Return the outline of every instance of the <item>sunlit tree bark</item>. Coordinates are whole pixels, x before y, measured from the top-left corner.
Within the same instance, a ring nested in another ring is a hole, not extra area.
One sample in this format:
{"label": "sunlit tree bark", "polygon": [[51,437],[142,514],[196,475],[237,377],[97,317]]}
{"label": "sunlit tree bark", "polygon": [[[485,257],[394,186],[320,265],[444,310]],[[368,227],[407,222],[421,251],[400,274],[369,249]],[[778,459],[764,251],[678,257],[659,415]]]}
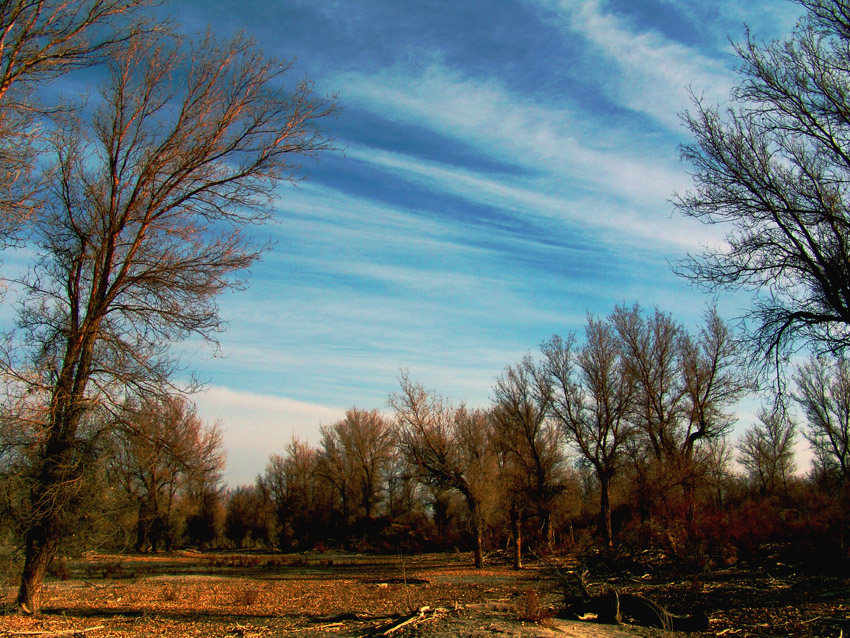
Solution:
{"label": "sunlit tree bark", "polygon": [[146,0],[1,0],[0,5],[0,246],[14,237],[21,224],[40,203],[36,195],[43,183],[34,170],[44,136],[39,117],[59,113],[65,108],[57,104],[44,104],[37,92],[45,83],[73,69],[97,63],[116,46],[141,33],[163,27],[147,23],[138,12],[139,8],[150,3]]}

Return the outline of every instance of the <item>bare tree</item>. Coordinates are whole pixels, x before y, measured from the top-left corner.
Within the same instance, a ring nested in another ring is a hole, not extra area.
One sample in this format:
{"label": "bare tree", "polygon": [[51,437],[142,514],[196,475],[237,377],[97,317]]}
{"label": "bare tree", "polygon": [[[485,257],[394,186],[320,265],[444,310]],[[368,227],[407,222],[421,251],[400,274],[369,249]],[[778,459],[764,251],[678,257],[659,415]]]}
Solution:
{"label": "bare tree", "polygon": [[[289,540],[285,529],[290,507],[295,498],[291,493],[289,477],[287,475],[287,467],[286,458],[280,454],[271,454],[262,474],[257,477],[256,482],[257,489],[267,498],[274,511],[276,522],[274,529],[277,545],[283,549]],[[291,445],[295,445],[297,441],[293,440]]]}
{"label": "bare tree", "polygon": [[599,484],[600,500],[600,528],[605,544],[609,547],[613,545],[610,492],[611,482],[626,462],[626,445],[636,431],[629,419],[633,411],[634,381],[627,372],[615,331],[610,323],[588,317],[585,344],[577,353],[572,335],[565,340],[556,336],[543,344],[544,366],[553,386],[551,409],[568,442],[579,452],[581,460],[592,467]]}
{"label": "bare tree", "polygon": [[779,406],[772,409],[763,408],[758,415],[758,421],[744,433],[738,445],[739,459],[752,481],[758,488],[762,495],[775,495],[781,490],[787,497],[788,482],[796,468],[794,458],[794,447],[796,435],[796,425],[787,412]]}
{"label": "bare tree", "polygon": [[39,184],[32,178],[41,136],[37,119],[39,115],[57,113],[57,105],[43,105],[36,92],[45,83],[73,69],[97,63],[115,46],[155,27],[143,20],[137,11],[149,0],[1,0],[0,5],[0,245],[14,235],[20,224],[39,204],[35,197]]}
{"label": "bare tree", "polygon": [[395,434],[392,425],[377,410],[367,411],[355,408],[347,411],[345,419],[329,427],[323,427],[318,472],[333,485],[340,499],[343,525],[348,524],[352,515],[351,506],[358,508],[357,514],[368,519],[373,517],[376,505],[384,489],[383,481],[395,450]]}
{"label": "bare tree", "polygon": [[736,46],[742,78],[725,110],[694,100],[693,111],[683,116],[696,141],[682,149],[683,158],[693,166],[694,190],[675,197],[675,204],[683,214],[727,229],[727,246],[688,258],[678,269],[681,274],[710,289],[745,290],[753,292],[751,344],[770,363],[779,364],[799,340],[827,351],[843,351],[850,342],[850,285],[847,235],[850,222],[847,183],[850,170],[850,78],[846,71],[850,62],[850,17],[845,0],[799,0],[809,12],[785,41],[762,44],[749,35],[745,42]]}
{"label": "bare tree", "polygon": [[23,609],[37,610],[42,576],[66,531],[57,523],[56,492],[74,486],[74,453],[80,419],[92,405],[113,403],[129,387],[139,394],[156,393],[169,385],[178,362],[169,345],[193,333],[212,340],[223,327],[214,301],[219,293],[243,285],[238,275],[255,261],[262,250],[245,237],[245,226],[266,220],[275,186],[297,175],[291,157],[312,154],[328,145],[316,130],[316,120],[333,111],[332,103],[313,96],[309,83],[302,82],[287,92],[280,85],[286,67],[263,59],[250,41],[240,38],[221,46],[208,37],[187,54],[182,45],[166,37],[129,42],[109,60],[110,77],[89,125],[82,121],[53,135],[56,164],[45,213],[35,227],[36,264],[22,284],[27,296],[21,316],[23,359],[8,363],[6,369],[44,409],[36,428],[41,439],[36,507],[40,515],[27,533],[25,565],[18,600]]}
{"label": "bare tree", "polygon": [[267,492],[276,510],[279,526],[279,545],[281,549],[291,549],[307,547],[323,532],[322,528],[326,523],[325,514],[330,508],[332,497],[320,477],[318,469],[318,451],[294,437],[287,446],[284,455],[273,454],[270,458],[263,475],[258,481],[258,485]]}
{"label": "bare tree", "polygon": [[399,432],[399,445],[408,462],[419,471],[419,479],[439,490],[454,490],[462,495],[469,510],[474,536],[474,560],[476,568],[483,568],[483,537],[487,517],[488,501],[492,501],[495,492],[494,485],[496,478],[496,459],[492,441],[490,420],[485,412],[453,407],[442,398],[413,383],[404,373],[401,377],[401,391],[390,396],[389,404],[395,409]]}
{"label": "bare tree", "polygon": [[[547,544],[551,542],[552,516],[556,499],[567,489],[566,460],[555,422],[550,417],[552,390],[550,381],[542,367],[537,365],[529,355],[517,364],[508,367],[497,381],[494,390],[494,418],[497,430],[497,441],[503,452],[506,475],[510,480],[509,488],[512,494],[511,514],[521,519],[527,502],[531,507],[529,512],[538,518],[540,539]],[[519,537],[514,537],[515,566],[522,563],[518,555]],[[516,520],[513,531],[517,536],[521,530],[521,520]]]}
{"label": "bare tree", "polygon": [[746,379],[741,360],[739,343],[712,305],[706,310],[703,324],[694,338],[668,315],[657,309],[648,318],[637,304],[630,308],[616,307],[609,320],[616,329],[628,372],[635,385],[635,409],[632,417],[643,433],[656,460],[692,460],[697,442],[725,436],[734,424],[734,416],[728,411],[752,386]]}
{"label": "bare tree", "polygon": [[401,450],[397,440],[393,456],[390,463],[385,467],[385,483],[387,492],[386,511],[397,533],[399,546],[406,550],[411,549],[413,540],[423,537],[425,528],[424,524],[427,520],[427,510],[423,494],[426,487],[417,478],[417,470],[412,467]]}
{"label": "bare tree", "polygon": [[349,454],[336,431],[344,429],[344,420],[332,426],[321,426],[321,437],[317,468],[318,475],[331,486],[335,494],[335,501],[334,508],[340,520],[335,522],[342,527],[349,525],[352,519],[352,510],[355,506],[355,494],[357,478],[356,460],[353,455]]}
{"label": "bare tree", "polygon": [[644,436],[655,461],[676,456],[680,448],[682,439],[682,414],[685,407],[685,389],[680,371],[679,345],[682,329],[670,316],[657,309],[649,317],[645,317],[639,305],[628,308],[618,305],[609,318],[618,335],[628,374],[634,383],[634,410],[632,418]]}
{"label": "bare tree", "polygon": [[741,358],[740,345],[729,327],[718,314],[716,307],[712,306],[705,311],[704,322],[695,338],[683,332],[680,344],[680,360],[687,423],[681,450],[686,459],[692,459],[697,442],[723,438],[730,432],[735,422],[734,414],[729,411],[754,385],[747,380]]}
{"label": "bare tree", "polygon": [[710,491],[713,495],[714,504],[717,509],[722,509],[725,505],[727,496],[734,486],[735,478],[732,469],[733,452],[727,437],[710,439],[704,449],[705,474],[708,480]]}
{"label": "bare tree", "polygon": [[823,358],[813,358],[798,369],[796,380],[798,393],[797,399],[806,417],[807,425],[804,435],[811,445],[815,456],[815,461],[828,477],[836,479],[842,484],[846,484],[850,478],[850,362],[844,358],[840,358],[831,364]]}
{"label": "bare tree", "polygon": [[183,397],[153,397],[125,403],[117,424],[112,426],[113,451],[109,459],[110,473],[115,484],[137,508],[135,549],[140,552],[152,550],[156,551],[161,542],[170,551],[176,539],[174,519],[179,496],[190,497],[198,484],[210,484],[218,486],[225,459],[221,434],[217,425],[206,426],[197,415],[195,407]]}
{"label": "bare tree", "polygon": [[271,502],[266,491],[255,485],[239,486],[230,492],[227,499],[225,522],[225,536],[240,548],[260,545],[268,547],[274,536],[274,515]]}

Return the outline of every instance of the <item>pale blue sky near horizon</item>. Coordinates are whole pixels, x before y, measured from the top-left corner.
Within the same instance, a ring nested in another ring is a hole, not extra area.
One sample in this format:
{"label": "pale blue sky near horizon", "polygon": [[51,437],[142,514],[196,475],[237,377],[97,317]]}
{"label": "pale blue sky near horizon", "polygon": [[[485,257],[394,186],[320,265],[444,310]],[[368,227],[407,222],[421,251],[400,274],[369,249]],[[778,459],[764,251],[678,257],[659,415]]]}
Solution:
{"label": "pale blue sky near horizon", "polygon": [[[319,426],[333,424],[351,406],[384,409],[401,371],[453,401],[486,406],[498,374],[554,334],[583,333],[587,314],[608,315],[617,303],[661,308],[693,330],[711,299],[672,273],[670,264],[705,246],[722,246],[723,230],[700,225],[675,213],[670,197],[690,187],[689,167],[679,161],[679,147],[690,139],[678,115],[689,108],[689,89],[710,103],[723,103],[738,80],[732,42],[743,39],[746,25],[757,39],[772,40],[789,34],[803,10],[798,4],[782,0],[290,0],[167,0],[158,8],[190,36],[209,30],[221,38],[241,30],[254,37],[266,55],[292,61],[289,80],[312,79],[317,94],[336,94],[341,113],[321,125],[340,149],[303,162],[305,181],[277,189],[275,223],[256,232],[275,244],[252,270],[248,289],[220,299],[221,313],[229,325],[218,354],[198,343],[187,344],[185,362],[209,384],[195,399],[205,420],[221,422],[228,454],[227,484],[248,484],[294,436],[317,445]],[[722,315],[731,320],[743,313],[748,297],[723,295],[717,300]],[[740,429],[752,424],[752,406],[741,407]]]}

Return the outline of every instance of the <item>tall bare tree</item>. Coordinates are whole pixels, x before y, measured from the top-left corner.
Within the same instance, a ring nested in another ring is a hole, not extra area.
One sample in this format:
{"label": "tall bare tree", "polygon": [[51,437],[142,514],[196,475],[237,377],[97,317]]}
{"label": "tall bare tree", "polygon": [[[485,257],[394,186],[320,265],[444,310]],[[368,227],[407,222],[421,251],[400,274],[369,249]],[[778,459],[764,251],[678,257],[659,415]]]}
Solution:
{"label": "tall bare tree", "polygon": [[487,518],[486,514],[494,498],[497,467],[490,420],[486,412],[453,407],[442,398],[411,382],[405,373],[401,378],[401,390],[390,397],[389,404],[395,409],[399,432],[399,444],[410,465],[417,469],[420,480],[439,490],[453,490],[462,495],[469,510],[474,540],[474,560],[476,568],[482,568],[484,564],[483,548],[484,534]]}
{"label": "tall bare tree", "polygon": [[794,457],[794,447],[796,436],[796,424],[786,411],[779,406],[773,409],[763,408],[758,415],[758,421],[745,432],[738,444],[739,459],[752,481],[763,495],[773,495],[781,492],[787,496],[788,490],[788,483],[796,468]]}
{"label": "tall bare tree", "polygon": [[803,410],[808,424],[804,434],[812,447],[816,463],[826,476],[844,484],[850,482],[850,362],[844,358],[831,362],[821,358],[813,358],[797,370],[797,399]]}
{"label": "tall bare tree", "polygon": [[152,30],[156,26],[145,22],[138,11],[149,0],[1,0],[0,5],[0,246],[14,235],[22,221],[39,205],[36,196],[40,181],[33,174],[42,136],[38,121],[39,115],[54,114],[60,109],[58,104],[44,104],[37,91],[47,82],[73,69],[98,63],[115,46],[143,32]]}
{"label": "tall bare tree", "polygon": [[655,460],[676,457],[682,441],[682,414],[685,407],[685,389],[680,371],[679,345],[682,329],[670,316],[657,309],[648,318],[637,304],[629,308],[617,306],[609,318],[618,335],[628,374],[634,382],[634,410],[632,418],[642,433]]}
{"label": "tall bare tree", "polygon": [[791,35],[782,41],[764,44],[749,35],[736,49],[740,62],[741,81],[733,91],[729,107],[718,108],[697,100],[684,119],[695,140],[683,148],[682,156],[693,168],[694,189],[675,198],[676,207],[685,215],[726,229],[726,246],[693,256],[679,266],[679,273],[712,290],[746,290],[754,294],[754,308],[749,312],[752,344],[768,363],[780,364],[798,342],[810,343],[820,350],[843,351],[850,343],[850,279],[847,235],[850,228],[850,204],[847,187],[850,165],[850,17],[845,0],[798,0],[808,11]]}
{"label": "tall bare tree", "polygon": [[[509,488],[512,494],[511,517],[522,517],[524,512],[535,516],[539,523],[538,534],[546,545],[551,541],[552,516],[556,499],[567,490],[566,459],[557,427],[550,414],[552,395],[551,382],[543,368],[527,355],[519,363],[508,367],[498,379],[494,388],[494,420],[496,427],[498,445],[503,449],[505,472],[510,482]],[[521,531],[521,519],[514,522],[514,555],[515,567],[521,563],[517,536]]]}
{"label": "tall bare tree", "polygon": [[564,340],[557,336],[543,344],[544,368],[552,383],[552,411],[568,442],[579,452],[581,460],[592,467],[599,484],[600,502],[600,529],[605,543],[610,547],[613,543],[610,492],[612,481],[626,463],[626,445],[636,432],[630,419],[633,409],[634,379],[628,374],[616,334],[610,323],[589,317],[587,323],[585,344],[576,352],[573,336]]}
{"label": "tall bare tree", "polygon": [[44,213],[35,227],[36,264],[21,285],[27,296],[21,318],[23,357],[6,365],[6,372],[16,378],[32,401],[41,401],[44,413],[35,428],[41,442],[37,458],[36,519],[27,533],[25,562],[18,599],[22,609],[37,610],[43,574],[66,531],[59,523],[56,492],[73,488],[76,474],[74,456],[80,419],[93,404],[112,404],[128,387],[139,393],[157,393],[171,382],[178,363],[169,346],[193,333],[212,340],[223,328],[215,301],[221,292],[242,286],[239,275],[257,259],[263,247],[254,246],[245,235],[246,226],[267,220],[275,186],[298,175],[293,159],[328,147],[316,128],[317,120],[333,111],[333,103],[314,96],[307,81],[282,89],[285,66],[262,57],[252,42],[241,37],[221,46],[209,37],[187,51],[185,45],[168,37],[132,39],[109,57],[109,76],[92,117],[55,133],[51,142],[56,161]]}
{"label": "tall bare tree", "polygon": [[332,426],[322,428],[318,472],[334,486],[341,503],[343,524],[348,524],[352,515],[351,506],[358,509],[356,514],[367,519],[373,517],[376,505],[384,489],[383,482],[395,451],[395,432],[390,422],[377,410],[367,411],[354,408],[347,411],[345,418]]}
{"label": "tall bare tree", "polygon": [[736,420],[730,409],[749,391],[754,389],[754,385],[747,380],[745,369],[742,363],[740,343],[718,313],[716,307],[712,306],[705,311],[703,324],[695,337],[684,333],[680,343],[680,362],[684,393],[686,429],[682,445],[682,452],[687,460],[693,458],[695,445],[699,442],[722,438],[730,432]]}
{"label": "tall bare tree", "polygon": [[753,385],[747,381],[741,358],[740,345],[713,305],[706,310],[703,323],[696,336],[692,336],[669,315],[657,309],[647,316],[637,304],[630,308],[617,307],[609,318],[617,332],[627,369],[635,385],[635,408],[632,418],[641,430],[655,459],[665,461],[692,460],[696,443],[725,436],[735,423],[730,410]]}

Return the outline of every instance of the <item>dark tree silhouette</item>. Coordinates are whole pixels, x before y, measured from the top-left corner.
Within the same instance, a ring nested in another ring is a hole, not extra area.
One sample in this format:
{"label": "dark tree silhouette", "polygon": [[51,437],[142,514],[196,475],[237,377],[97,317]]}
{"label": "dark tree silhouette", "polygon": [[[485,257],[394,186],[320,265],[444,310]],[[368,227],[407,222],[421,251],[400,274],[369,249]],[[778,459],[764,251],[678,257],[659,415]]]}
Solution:
{"label": "dark tree silhouette", "polygon": [[693,167],[694,190],[675,196],[675,205],[683,214],[726,229],[727,248],[710,249],[679,264],[679,273],[712,290],[745,290],[754,293],[754,307],[748,314],[749,342],[766,364],[779,365],[798,344],[810,344],[823,351],[842,352],[850,343],[850,252],[846,238],[850,229],[850,74],[850,13],[844,0],[799,0],[808,11],[794,31],[785,41],[762,44],[750,36],[735,48],[741,61],[741,82],[733,92],[730,106],[722,110],[695,98],[693,110],[683,117],[696,140],[682,149],[683,159]]}

